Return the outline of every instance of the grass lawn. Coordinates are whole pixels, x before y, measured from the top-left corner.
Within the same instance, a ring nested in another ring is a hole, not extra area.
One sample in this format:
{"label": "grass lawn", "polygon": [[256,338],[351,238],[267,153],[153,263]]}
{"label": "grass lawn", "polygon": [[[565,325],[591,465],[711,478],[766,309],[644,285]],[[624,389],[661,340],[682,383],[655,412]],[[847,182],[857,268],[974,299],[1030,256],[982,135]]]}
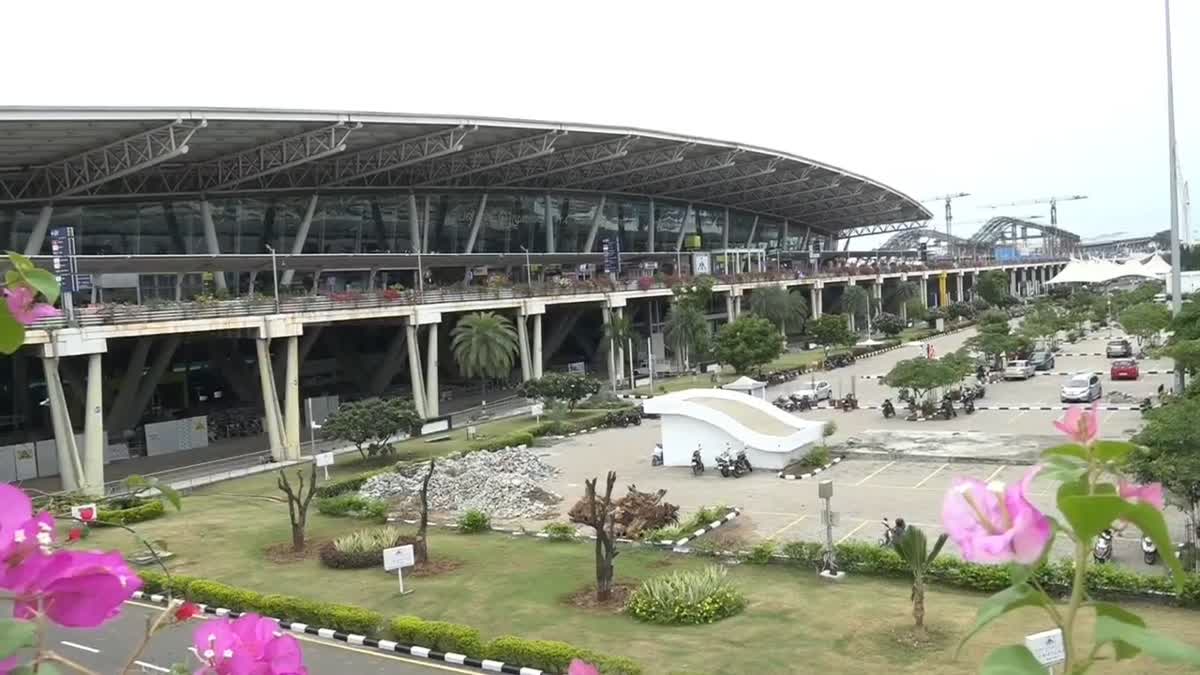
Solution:
{"label": "grass lawn", "polygon": [[[211,486],[185,498],[184,511],[136,526],[145,537],[164,540],[175,556],[170,562],[174,572],[208,578],[267,593],[276,592],[373,608],[389,616],[403,614],[464,623],[482,630],[485,639],[504,634],[563,640],[604,653],[632,657],[650,674],[837,673],[885,672],[948,675],[974,671],[991,647],[1022,641],[1022,635],[1049,627],[1045,618],[1035,610],[1022,610],[1000,621],[967,646],[959,662],[952,661],[955,643],[972,623],[983,595],[931,589],[927,597],[928,623],[945,638],[934,646],[916,650],[898,643],[910,621],[909,587],[904,583],[857,576],[837,585],[821,584],[810,570],[780,565],[731,567],[731,575],[749,598],[745,613],[712,626],[660,627],[641,624],[626,616],[579,609],[564,602],[564,598],[589,583],[594,571],[590,543],[560,543],[494,534],[462,535],[436,529],[429,542],[433,556],[461,561],[462,567],[439,576],[405,580],[414,593],[400,597],[395,576],[380,570],[327,570],[314,559],[285,564],[271,563],[264,555],[264,547],[289,540],[286,507],[258,477]],[[618,581],[634,581],[667,571],[708,564],[705,560],[642,549],[624,549],[616,561]],[[1200,643],[1200,613],[1147,605],[1137,609],[1151,626],[1190,644]],[[320,540],[360,527],[361,521],[323,517],[312,509],[309,516],[309,537]],[[86,543],[89,547],[135,549],[127,533],[98,529]],[[1139,660],[1123,666],[1120,672],[1182,673],[1190,670]],[[1093,672],[1119,672],[1109,664]]]}

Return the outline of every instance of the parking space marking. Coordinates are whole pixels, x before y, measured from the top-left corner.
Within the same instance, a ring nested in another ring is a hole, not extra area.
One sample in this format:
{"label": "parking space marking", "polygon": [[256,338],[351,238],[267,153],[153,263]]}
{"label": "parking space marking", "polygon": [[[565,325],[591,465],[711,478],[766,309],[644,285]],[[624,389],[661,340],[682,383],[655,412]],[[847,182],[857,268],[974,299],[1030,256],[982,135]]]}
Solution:
{"label": "parking space marking", "polygon": [[985,484],[991,483],[1003,470],[1007,468],[1007,465],[1001,465],[987,477],[984,481]]}
{"label": "parking space marking", "polygon": [[874,521],[864,520],[861,523],[848,533],[839,539],[835,544],[841,544],[843,543],[855,534],[869,523]]}
{"label": "parking space marking", "polygon": [[925,483],[945,469],[951,465],[948,463],[944,463],[938,467],[926,476],[913,487],[919,488],[925,484]]}
{"label": "parking space marking", "polygon": [[807,518],[807,514],[803,515],[774,532],[769,538],[772,539],[777,538],[780,534],[794,526],[800,523]]}
{"label": "parking space marking", "polygon": [[895,461],[891,461],[884,465],[884,466],[868,475],[855,484],[855,486],[861,486],[869,480],[890,467],[895,464]]}

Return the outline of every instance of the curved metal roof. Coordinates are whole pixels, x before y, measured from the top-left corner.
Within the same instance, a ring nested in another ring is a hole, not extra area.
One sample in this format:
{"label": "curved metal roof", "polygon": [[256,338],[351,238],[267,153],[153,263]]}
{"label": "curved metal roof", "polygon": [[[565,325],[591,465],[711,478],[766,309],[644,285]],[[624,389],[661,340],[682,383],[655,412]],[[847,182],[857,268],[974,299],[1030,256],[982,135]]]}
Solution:
{"label": "curved metal roof", "polygon": [[962,248],[971,246],[969,240],[957,236],[949,235],[942,231],[934,228],[917,228],[895,234],[877,249],[881,250],[913,249],[918,247],[922,240],[932,240],[944,243],[948,241],[956,247]]}
{"label": "curved metal roof", "polygon": [[977,246],[991,246],[1004,239],[1013,239],[1011,233],[1018,226],[1026,230],[1033,230],[1044,235],[1051,235],[1062,240],[1064,244],[1073,248],[1079,244],[1080,240],[1079,235],[1052,225],[1043,224],[1021,219],[1008,217],[995,217],[988,220],[970,239],[971,244]]}
{"label": "curved metal roof", "polygon": [[310,191],[332,192],[392,189],[467,190],[518,190],[622,194],[737,209],[848,236],[908,229],[932,214],[913,198],[874,180],[797,155],[749,145],[641,129],[510,119],[407,114],[200,108],[54,108],[0,107],[0,204],[34,204],[71,201],[88,203],[185,195]]}

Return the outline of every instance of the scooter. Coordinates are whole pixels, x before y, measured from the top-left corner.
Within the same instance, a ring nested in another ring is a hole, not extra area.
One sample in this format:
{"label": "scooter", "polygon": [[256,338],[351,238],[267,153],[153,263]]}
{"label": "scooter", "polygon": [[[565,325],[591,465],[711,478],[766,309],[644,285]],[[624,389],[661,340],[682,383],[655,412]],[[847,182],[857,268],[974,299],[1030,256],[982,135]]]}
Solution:
{"label": "scooter", "polygon": [[1147,537],[1143,537],[1141,543],[1143,554],[1145,564],[1150,565],[1156,564],[1159,558],[1157,547],[1151,538]]}
{"label": "scooter", "polygon": [[1141,413],[1145,413],[1152,409],[1153,405],[1151,398],[1147,397],[1142,400],[1139,406],[1139,410]]}
{"label": "scooter", "polygon": [[957,412],[954,407],[953,402],[948,398],[944,398],[941,405],[940,414],[946,420],[957,417]]}
{"label": "scooter", "polygon": [[896,412],[893,404],[889,399],[885,399],[882,405],[882,412],[885,419],[889,419],[895,416]]}
{"label": "scooter", "polygon": [[748,459],[745,449],[743,448],[738,451],[734,465],[736,468],[740,468],[743,472],[748,473],[753,471],[752,467]]}
{"label": "scooter", "polygon": [[731,458],[727,454],[723,453],[717,457],[717,467],[723,477],[727,478],[729,477],[740,478],[742,474],[741,470]]}
{"label": "scooter", "polygon": [[1093,550],[1093,558],[1097,564],[1103,564],[1108,562],[1112,559],[1113,553],[1113,533],[1109,528],[1100,533],[1095,542]]}
{"label": "scooter", "polygon": [[696,476],[703,474],[705,471],[705,467],[702,461],[700,450],[696,449],[692,455],[691,466],[693,475]]}
{"label": "scooter", "polygon": [[896,530],[887,518],[883,518],[882,523],[885,529],[883,534],[878,543],[879,547],[891,548],[893,543],[896,539],[897,534]]}
{"label": "scooter", "polygon": [[661,445],[656,444],[655,448],[652,453],[652,457],[651,466],[662,466],[664,462],[663,459],[663,449]]}
{"label": "scooter", "polygon": [[841,402],[841,408],[844,412],[848,412],[858,408],[858,400],[851,394],[847,394]]}
{"label": "scooter", "polygon": [[975,395],[971,390],[966,390],[961,398],[964,414],[973,414],[975,411],[975,403],[974,405]]}
{"label": "scooter", "polygon": [[799,399],[798,406],[800,411],[806,411],[811,410],[813,406],[812,402],[809,397],[804,396]]}

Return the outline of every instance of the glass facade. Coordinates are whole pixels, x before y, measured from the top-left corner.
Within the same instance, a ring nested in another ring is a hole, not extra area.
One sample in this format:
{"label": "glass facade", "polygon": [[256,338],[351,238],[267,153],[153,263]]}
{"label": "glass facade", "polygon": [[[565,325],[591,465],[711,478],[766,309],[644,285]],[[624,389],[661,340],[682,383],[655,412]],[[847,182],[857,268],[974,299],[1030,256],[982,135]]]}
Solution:
{"label": "glass facade", "polygon": [[[426,252],[461,253],[466,249],[480,203],[480,193],[462,192],[394,192],[321,194],[301,252],[308,253],[346,253],[410,252],[422,243]],[[553,233],[553,251],[581,253],[595,225],[591,251],[599,252],[605,239],[619,241],[623,252],[647,252],[651,242],[650,200],[616,195],[601,196],[587,193],[542,194],[523,192],[489,192],[473,251],[483,253],[548,252],[551,244],[546,231],[547,211]],[[80,253],[99,255],[207,254],[200,200],[184,199],[96,205],[55,205],[49,226],[75,226]],[[266,253],[268,245],[280,252],[290,253],[311,197],[283,194],[270,196],[220,197],[209,201],[221,254]],[[683,233],[685,249],[715,250],[726,247],[726,227],[729,248],[744,248],[753,228],[755,246],[772,247],[783,238],[783,224],[761,218],[755,230],[754,215],[724,209],[658,199],[654,203],[654,250],[661,253],[673,253]],[[0,210],[0,245],[22,251],[41,211],[35,205]],[[411,201],[414,197],[418,228],[412,227]],[[40,251],[49,255],[49,238]]]}

